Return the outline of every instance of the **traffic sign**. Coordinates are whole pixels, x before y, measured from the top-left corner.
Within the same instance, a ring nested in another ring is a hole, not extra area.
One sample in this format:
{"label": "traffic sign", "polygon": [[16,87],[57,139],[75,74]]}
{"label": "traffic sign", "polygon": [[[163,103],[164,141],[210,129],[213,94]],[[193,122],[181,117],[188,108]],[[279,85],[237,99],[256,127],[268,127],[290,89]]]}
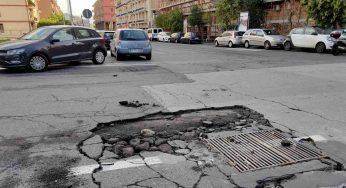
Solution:
{"label": "traffic sign", "polygon": [[87,9],[84,9],[82,13],[83,17],[88,18],[86,19],[90,19],[92,17],[92,13],[91,10]]}

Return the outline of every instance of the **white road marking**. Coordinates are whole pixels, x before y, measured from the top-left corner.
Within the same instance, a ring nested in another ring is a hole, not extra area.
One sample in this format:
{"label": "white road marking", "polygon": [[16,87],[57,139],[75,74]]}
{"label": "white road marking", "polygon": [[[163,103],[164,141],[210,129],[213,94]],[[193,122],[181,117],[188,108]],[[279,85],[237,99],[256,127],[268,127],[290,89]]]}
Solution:
{"label": "white road marking", "polygon": [[314,140],[314,142],[326,142],[327,140],[327,139],[320,135],[314,135],[310,136],[297,138],[293,139],[297,141],[298,141],[302,139],[312,138],[310,139]]}
{"label": "white road marking", "polygon": [[[117,161],[113,163],[101,163],[102,169],[102,171],[110,171],[122,169],[137,167],[148,165],[162,164],[161,163],[163,162],[157,157],[149,157],[142,160],[142,159],[122,160]],[[79,175],[92,174],[94,169],[98,168],[100,166],[97,164],[91,164],[93,165],[89,165],[71,168],[70,173],[71,171],[71,175]]]}

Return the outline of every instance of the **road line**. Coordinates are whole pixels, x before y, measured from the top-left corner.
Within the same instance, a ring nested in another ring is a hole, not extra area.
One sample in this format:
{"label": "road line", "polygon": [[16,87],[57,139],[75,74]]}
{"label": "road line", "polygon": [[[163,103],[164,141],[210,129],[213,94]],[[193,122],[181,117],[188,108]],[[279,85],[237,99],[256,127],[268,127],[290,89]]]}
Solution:
{"label": "road line", "polygon": [[[151,165],[160,164],[163,162],[157,157],[148,157],[143,160],[141,159],[121,160],[116,161],[113,163],[101,163],[102,169],[101,171],[111,171],[129,168],[140,167],[140,166]],[[92,174],[94,169],[98,168],[100,166],[97,164],[91,164],[93,165],[88,165],[77,167],[75,167],[70,169],[71,175],[75,175],[77,176],[79,175]]]}

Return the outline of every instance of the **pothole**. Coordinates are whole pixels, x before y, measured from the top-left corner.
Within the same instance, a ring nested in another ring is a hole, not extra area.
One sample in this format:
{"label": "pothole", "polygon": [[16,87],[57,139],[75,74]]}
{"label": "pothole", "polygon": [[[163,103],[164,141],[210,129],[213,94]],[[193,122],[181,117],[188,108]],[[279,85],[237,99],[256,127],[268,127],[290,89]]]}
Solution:
{"label": "pothole", "polygon": [[248,108],[241,106],[228,107],[209,109],[182,111],[174,113],[158,113],[134,119],[120,120],[108,123],[101,123],[91,131],[99,135],[103,138],[105,144],[105,150],[115,153],[114,158],[126,158],[138,154],[142,151],[160,151],[166,153],[180,155],[185,155],[189,153],[191,148],[187,147],[192,141],[201,138],[208,138],[208,134],[217,133],[227,131],[236,131],[240,132],[255,131],[273,129],[268,120],[261,114]]}

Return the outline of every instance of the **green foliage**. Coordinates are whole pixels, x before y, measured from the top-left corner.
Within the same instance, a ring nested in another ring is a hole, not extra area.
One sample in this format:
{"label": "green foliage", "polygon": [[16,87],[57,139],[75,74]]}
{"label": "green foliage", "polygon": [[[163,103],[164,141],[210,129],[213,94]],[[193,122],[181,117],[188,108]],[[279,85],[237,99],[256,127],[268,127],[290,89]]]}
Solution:
{"label": "green foliage", "polygon": [[200,27],[204,25],[203,14],[202,10],[196,5],[193,5],[190,11],[191,13],[188,17],[188,23],[192,26],[196,26]]}
{"label": "green foliage", "polygon": [[171,32],[176,32],[183,31],[183,25],[184,17],[182,12],[178,9],[176,9],[172,10],[169,14],[169,18],[170,26],[171,26],[170,28]]}
{"label": "green foliage", "polygon": [[178,9],[176,9],[164,14],[160,14],[155,20],[155,22],[157,26],[162,28],[165,30],[169,30],[172,32],[178,32],[183,30],[183,23],[184,17],[182,12]]}
{"label": "green foliage", "polygon": [[64,25],[64,24],[68,25],[72,24],[69,22],[71,21],[65,20],[65,24],[64,21],[64,17],[63,13],[53,13],[48,17],[50,18],[46,18],[40,19],[40,20],[37,26],[38,27],[53,25]]}
{"label": "green foliage", "polygon": [[250,28],[260,28],[261,26],[265,21],[265,13],[263,5],[263,0],[241,0],[241,10],[244,11],[248,11],[250,16],[249,25]]}
{"label": "green foliage", "polygon": [[216,4],[216,17],[218,22],[223,28],[227,29],[231,26],[230,25],[231,20],[234,20],[238,18],[241,10],[241,5],[240,0],[218,0]]}
{"label": "green foliage", "polygon": [[230,25],[232,20],[237,20],[239,17],[241,11],[248,11],[250,16],[250,21],[249,26],[250,28],[261,27],[261,24],[264,23],[265,13],[263,10],[263,0],[218,0],[216,4],[216,15],[218,23],[225,29],[228,29],[232,26]]}
{"label": "green foliage", "polygon": [[317,23],[323,27],[340,27],[346,24],[346,1],[344,0],[301,0],[302,5],[303,5],[311,18],[315,19]]}

